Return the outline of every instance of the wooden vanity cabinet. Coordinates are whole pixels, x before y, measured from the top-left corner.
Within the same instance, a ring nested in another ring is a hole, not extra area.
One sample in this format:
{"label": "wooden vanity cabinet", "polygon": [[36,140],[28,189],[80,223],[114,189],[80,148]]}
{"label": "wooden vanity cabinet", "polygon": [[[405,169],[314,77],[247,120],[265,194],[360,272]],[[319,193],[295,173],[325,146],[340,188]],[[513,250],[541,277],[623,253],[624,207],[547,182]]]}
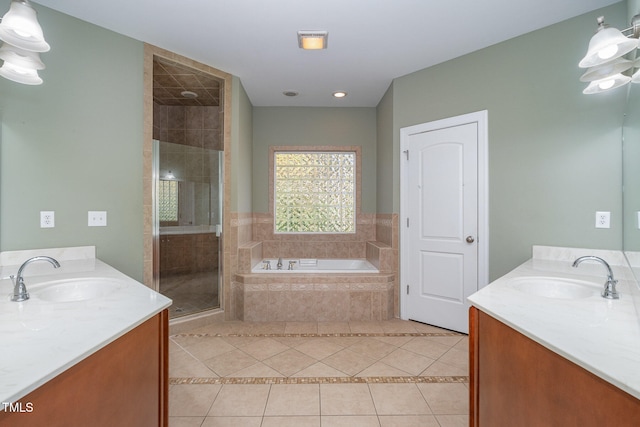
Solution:
{"label": "wooden vanity cabinet", "polygon": [[58,427],[111,427],[116,426],[155,427],[168,425],[168,311],[164,310],[131,331],[57,376],[20,400],[23,412],[0,411],[0,427]]}
{"label": "wooden vanity cabinet", "polygon": [[470,427],[551,427],[555,426],[598,427],[611,427],[640,426],[640,400],[627,393],[534,341],[476,308],[470,307]]}

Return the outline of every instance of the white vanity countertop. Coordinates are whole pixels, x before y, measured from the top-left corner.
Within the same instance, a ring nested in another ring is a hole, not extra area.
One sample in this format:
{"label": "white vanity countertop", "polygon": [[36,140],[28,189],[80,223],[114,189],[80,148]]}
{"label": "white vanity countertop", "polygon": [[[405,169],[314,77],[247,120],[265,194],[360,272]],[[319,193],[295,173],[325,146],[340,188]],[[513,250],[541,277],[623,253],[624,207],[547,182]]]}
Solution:
{"label": "white vanity countertop", "polygon": [[[506,275],[486,286],[468,298],[472,305],[560,355],[634,396],[640,399],[640,324],[634,303],[640,295],[637,285],[621,254],[614,251],[578,250],[534,247],[534,257]],[[586,298],[573,300],[542,297],[519,291],[510,286],[510,280],[522,276],[555,277],[585,281],[593,284],[593,294]],[[609,262],[618,281],[617,290],[621,295],[619,300],[609,300],[600,296],[606,280],[605,267],[598,263],[584,262],[576,268],[571,267],[573,260],[582,255],[596,255]]]}
{"label": "white vanity countertop", "polygon": [[[14,402],[136,327],[171,305],[171,300],[159,294],[90,255],[81,254],[80,259],[72,259],[68,256],[56,257],[61,252],[47,251],[34,251],[25,257],[0,257],[4,264],[0,266],[0,340],[2,347],[0,354],[0,402]],[[40,299],[38,295],[40,291],[53,285],[46,282],[64,283],[67,279],[108,278],[116,282],[119,289],[98,298],[71,302],[51,302]],[[10,265],[16,258],[22,261],[37,255],[50,255],[59,260],[61,267],[55,270],[48,262],[35,262],[26,267],[24,277],[31,298],[23,302],[12,302],[13,284],[7,275],[16,273],[20,264]]]}

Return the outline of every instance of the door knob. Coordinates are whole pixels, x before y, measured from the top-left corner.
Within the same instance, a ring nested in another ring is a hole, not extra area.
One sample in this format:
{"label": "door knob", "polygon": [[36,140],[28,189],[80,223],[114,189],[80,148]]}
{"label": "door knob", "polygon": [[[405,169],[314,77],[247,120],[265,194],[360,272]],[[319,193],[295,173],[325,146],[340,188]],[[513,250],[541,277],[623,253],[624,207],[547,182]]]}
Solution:
{"label": "door knob", "polygon": [[469,243],[473,243],[475,240],[473,236],[467,236],[466,238],[466,242]]}

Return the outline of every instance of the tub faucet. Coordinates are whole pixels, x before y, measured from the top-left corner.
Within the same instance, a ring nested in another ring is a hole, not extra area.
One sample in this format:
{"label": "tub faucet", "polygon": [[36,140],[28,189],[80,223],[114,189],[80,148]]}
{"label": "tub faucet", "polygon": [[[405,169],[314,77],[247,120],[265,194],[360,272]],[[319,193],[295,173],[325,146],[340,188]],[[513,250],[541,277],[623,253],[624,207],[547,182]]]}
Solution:
{"label": "tub faucet", "polygon": [[294,270],[294,266],[296,263],[296,261],[294,260],[290,260],[289,263],[288,270]]}
{"label": "tub faucet", "polygon": [[283,265],[283,261],[281,257],[279,257],[278,260],[277,265],[277,269],[280,270],[281,270]]}
{"label": "tub faucet", "polygon": [[607,280],[603,292],[601,293],[602,297],[609,299],[619,299],[619,294],[616,290],[616,285],[618,281],[614,279],[614,275],[610,266],[605,260],[599,257],[593,256],[582,256],[575,260],[572,266],[577,267],[582,262],[586,260],[592,260],[597,261],[601,263],[606,267],[607,271]]}
{"label": "tub faucet", "polygon": [[27,291],[22,274],[26,266],[33,262],[38,261],[46,261],[52,264],[56,268],[61,267],[58,261],[51,257],[45,256],[37,256],[29,259],[24,262],[20,267],[18,271],[16,276],[10,276],[14,284],[14,294],[11,300],[15,302],[19,302],[24,301],[29,299],[29,294]]}

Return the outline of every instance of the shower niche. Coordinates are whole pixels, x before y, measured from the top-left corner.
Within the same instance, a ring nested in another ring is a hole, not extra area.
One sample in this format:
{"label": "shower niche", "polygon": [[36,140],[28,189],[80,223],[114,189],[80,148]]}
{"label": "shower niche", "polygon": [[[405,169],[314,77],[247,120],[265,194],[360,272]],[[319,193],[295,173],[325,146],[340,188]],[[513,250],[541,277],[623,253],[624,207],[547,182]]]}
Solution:
{"label": "shower niche", "polygon": [[175,318],[218,308],[221,304],[222,239],[224,142],[223,137],[223,97],[224,80],[207,73],[161,57],[153,56],[153,201],[154,283],[158,291],[173,300],[169,318]]}

